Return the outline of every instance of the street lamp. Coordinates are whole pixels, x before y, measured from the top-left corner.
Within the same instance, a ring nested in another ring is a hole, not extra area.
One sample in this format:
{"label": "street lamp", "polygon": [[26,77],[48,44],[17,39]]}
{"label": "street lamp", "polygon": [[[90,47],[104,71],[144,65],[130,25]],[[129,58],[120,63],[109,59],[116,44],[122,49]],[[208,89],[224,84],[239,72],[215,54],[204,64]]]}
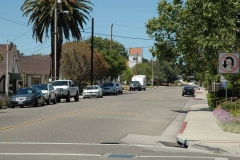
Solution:
{"label": "street lamp", "polygon": [[57,80],[56,74],[56,70],[57,66],[56,67],[57,59],[56,61],[57,57],[57,23],[58,13],[64,13],[69,14],[69,11],[65,11],[59,12],[57,10],[57,3],[62,3],[62,0],[55,0],[55,9],[54,18],[55,16],[54,21],[54,80]]}

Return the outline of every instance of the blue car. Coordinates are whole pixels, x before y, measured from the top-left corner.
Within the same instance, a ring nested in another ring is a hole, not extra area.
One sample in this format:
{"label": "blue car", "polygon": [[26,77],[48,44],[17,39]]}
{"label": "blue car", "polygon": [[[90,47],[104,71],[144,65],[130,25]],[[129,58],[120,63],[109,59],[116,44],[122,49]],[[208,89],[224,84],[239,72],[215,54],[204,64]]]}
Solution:
{"label": "blue car", "polygon": [[103,82],[102,88],[102,92],[105,96],[106,94],[117,95],[118,94],[117,89],[116,83],[114,82],[105,82],[104,84]]}

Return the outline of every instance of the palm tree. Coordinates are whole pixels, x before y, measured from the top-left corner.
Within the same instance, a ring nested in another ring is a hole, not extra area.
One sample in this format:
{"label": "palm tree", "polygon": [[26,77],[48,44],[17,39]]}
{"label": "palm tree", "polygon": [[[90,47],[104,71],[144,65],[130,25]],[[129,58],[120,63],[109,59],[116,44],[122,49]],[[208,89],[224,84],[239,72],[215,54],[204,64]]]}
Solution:
{"label": "palm tree", "polygon": [[[80,29],[83,29],[83,24],[86,24],[86,20],[89,20],[88,17],[93,9],[90,5],[93,5],[90,0],[64,0],[59,4],[57,5],[58,13],[68,10],[70,14],[58,14],[57,23],[58,28],[57,29],[57,43],[56,72],[57,80],[59,77],[59,70],[60,66],[61,52],[63,40],[63,34],[66,39],[69,40],[70,36],[76,40],[81,40],[81,34]],[[28,24],[33,23],[33,32],[32,37],[41,43],[43,42],[43,37],[44,33],[48,39],[49,35],[49,28],[51,35],[51,50],[52,66],[54,65],[54,18],[55,0],[25,0],[21,8],[23,12],[23,16],[28,16],[30,13]],[[53,68],[52,68],[51,74],[54,73]]]}

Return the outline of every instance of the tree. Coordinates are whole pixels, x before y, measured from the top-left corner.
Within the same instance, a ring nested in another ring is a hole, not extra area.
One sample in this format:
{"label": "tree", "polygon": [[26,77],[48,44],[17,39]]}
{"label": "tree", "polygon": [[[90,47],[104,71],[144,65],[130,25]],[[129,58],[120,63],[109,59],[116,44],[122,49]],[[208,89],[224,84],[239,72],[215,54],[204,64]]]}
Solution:
{"label": "tree", "polygon": [[[62,77],[73,80],[76,84],[80,85],[83,81],[89,81],[90,77],[91,67],[91,51],[90,46],[83,42],[70,42],[72,43],[67,43],[63,44],[62,53],[61,65],[60,72]],[[93,71],[94,76],[94,80],[98,80],[103,78],[107,74],[109,70],[109,66],[108,65],[101,54],[95,51],[94,54],[93,60],[94,64]]]}
{"label": "tree", "polygon": [[3,58],[2,53],[0,53],[0,64],[2,62]]}
{"label": "tree", "polygon": [[[94,37],[94,49],[100,52],[105,51],[109,51],[110,49],[110,40],[106,38],[104,39],[101,37]],[[126,58],[126,60],[128,56],[128,52],[123,45],[118,42],[113,40],[112,43],[112,50],[114,50],[118,52],[118,54]],[[91,37],[85,40],[83,41],[85,42],[90,45],[91,45]]]}
{"label": "tree", "polygon": [[[106,38],[104,39],[101,37],[94,37],[94,50],[95,50],[102,54],[105,60],[108,64],[110,68],[109,73],[109,75],[105,75],[111,77],[111,79],[114,79],[119,77],[123,72],[123,71],[127,69],[126,62],[127,64],[127,53],[128,53],[123,45],[115,41],[112,42],[112,48],[110,51],[110,40]],[[90,45],[91,43],[91,38],[88,39],[83,42],[85,42]]]}
{"label": "tree", "polygon": [[127,68],[127,69],[123,71],[122,76],[122,81],[126,81],[127,83],[130,82],[134,74],[132,69],[131,68]]}
{"label": "tree", "polygon": [[173,0],[171,3],[166,0],[161,0],[158,4],[158,11],[159,17],[150,19],[146,25],[148,36],[155,38],[155,42],[154,46],[151,50],[152,54],[157,56],[159,60],[165,60],[169,62],[173,62],[181,68],[186,68],[181,71],[192,72],[205,72],[208,79],[212,78],[213,76],[217,76],[218,52],[223,51],[236,51],[237,44],[235,34],[235,23],[236,11],[238,11],[240,6],[239,1],[233,0],[189,0],[184,3],[180,0]]}
{"label": "tree", "polygon": [[132,69],[135,75],[137,74],[136,71],[136,67],[138,67],[138,75],[146,75],[146,78],[147,82],[151,81],[152,72],[152,68],[150,63],[140,63],[136,65],[132,68]]}
{"label": "tree", "polygon": [[[61,52],[63,40],[63,34],[68,41],[71,35],[73,39],[80,40],[81,36],[80,28],[83,29],[83,24],[86,24],[86,20],[88,20],[89,13],[92,9],[90,0],[63,0],[62,3],[58,4],[58,12],[57,27],[58,25],[57,32],[57,52],[56,63],[57,69],[56,67],[56,72],[57,80],[59,77],[59,70],[60,66]],[[43,39],[44,32],[47,38],[48,36],[50,28],[51,40],[51,52],[52,64],[54,64],[54,26],[54,11],[55,5],[54,0],[25,0],[21,8],[23,12],[23,16],[28,16],[30,13],[28,24],[33,23],[33,35],[31,35],[37,39],[35,40],[42,43]],[[60,13],[66,10],[69,11],[69,14]]]}

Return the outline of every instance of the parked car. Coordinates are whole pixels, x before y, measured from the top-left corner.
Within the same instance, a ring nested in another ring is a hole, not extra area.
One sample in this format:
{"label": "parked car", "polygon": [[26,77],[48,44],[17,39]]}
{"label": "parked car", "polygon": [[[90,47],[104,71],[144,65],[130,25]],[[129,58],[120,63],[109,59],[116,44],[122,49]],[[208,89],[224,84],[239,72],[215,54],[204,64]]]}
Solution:
{"label": "parked car", "polygon": [[195,82],[193,85],[193,87],[198,89],[199,90],[200,90],[200,86],[199,83]]}
{"label": "parked car", "polygon": [[[76,102],[79,101],[79,87],[74,84],[72,80],[55,80],[57,81],[52,81],[51,83],[55,90],[57,90],[58,95],[57,98],[57,102],[60,102],[61,99],[66,99],[66,102],[70,102],[71,98],[73,97]],[[60,95],[59,91],[63,92]]]}
{"label": "parked car", "polygon": [[58,103],[57,102],[57,98],[56,100],[57,96],[56,98],[56,93],[52,85],[50,84],[35,84],[30,87],[36,87],[40,89],[44,95],[45,96],[45,100],[48,105],[52,103],[51,102],[54,104]]}
{"label": "parked car", "polygon": [[195,91],[195,90],[193,86],[184,86],[182,90],[182,96],[186,95],[190,95],[194,97]]}
{"label": "parked car", "polygon": [[89,85],[91,86],[87,86],[84,90],[83,88],[83,92],[82,94],[84,99],[86,98],[93,97],[102,98],[103,96],[102,88],[98,85]]}
{"label": "parked car", "polygon": [[138,81],[132,81],[131,83],[130,81],[129,91],[135,91],[136,90],[141,91],[142,88],[140,82]]}
{"label": "parked car", "polygon": [[108,94],[117,95],[117,90],[116,83],[114,82],[105,82],[104,84],[103,82],[102,89],[103,94]]}
{"label": "parked car", "polygon": [[123,94],[123,88],[121,83],[119,82],[116,83],[117,91],[118,94]]}
{"label": "parked car", "polygon": [[43,93],[42,93],[40,89],[33,87],[29,88],[22,88],[17,91],[16,94],[11,97],[11,104],[12,108],[15,108],[16,106],[20,106],[21,108],[25,106],[38,106],[40,104],[42,106],[46,105],[45,104],[45,97]]}

